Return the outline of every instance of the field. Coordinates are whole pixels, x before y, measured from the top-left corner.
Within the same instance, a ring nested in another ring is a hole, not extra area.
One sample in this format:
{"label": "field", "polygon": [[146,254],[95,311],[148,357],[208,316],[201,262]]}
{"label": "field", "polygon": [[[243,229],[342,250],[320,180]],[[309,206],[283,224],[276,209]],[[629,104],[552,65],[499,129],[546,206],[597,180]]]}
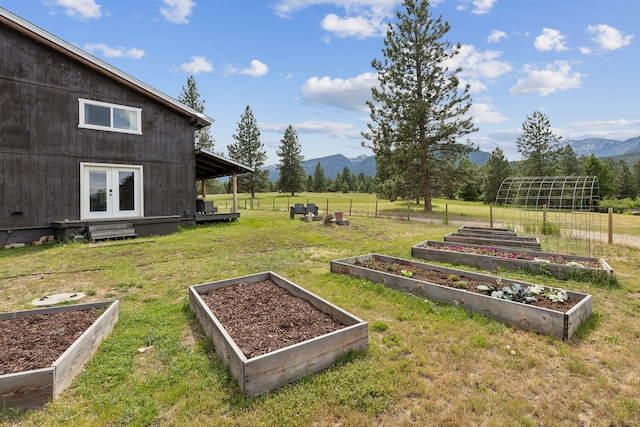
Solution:
{"label": "field", "polygon": [[[298,198],[269,194],[245,207],[241,197],[239,221],[188,228],[169,236],[97,244],[69,243],[0,251],[0,312],[30,308],[32,299],[59,292],[83,291],[90,295],[83,302],[120,298],[120,319],[114,331],[61,398],[41,409],[22,413],[0,408],[0,422],[6,425],[39,426],[43,425],[114,426],[124,425],[299,426],[419,426],[631,426],[640,425],[640,281],[636,272],[640,261],[637,245],[640,217],[621,215],[614,216],[614,245],[602,245],[602,255],[616,271],[620,286],[609,289],[588,283],[564,282],[535,278],[537,282],[593,294],[594,314],[569,342],[526,331],[462,310],[385,289],[380,285],[328,272],[330,260],[374,252],[408,259],[411,245],[429,239],[438,240],[467,221],[488,225],[489,208],[480,204],[437,200],[434,214],[420,215],[420,206],[378,201],[360,195],[301,195]],[[216,355],[188,306],[187,286],[270,269],[369,323],[369,352],[345,356],[338,365],[278,390],[247,399]],[[341,227],[289,219],[287,206],[308,201],[324,209],[343,210],[352,225]],[[225,198],[216,195],[216,204],[225,210]],[[355,206],[371,214],[356,216]]]}

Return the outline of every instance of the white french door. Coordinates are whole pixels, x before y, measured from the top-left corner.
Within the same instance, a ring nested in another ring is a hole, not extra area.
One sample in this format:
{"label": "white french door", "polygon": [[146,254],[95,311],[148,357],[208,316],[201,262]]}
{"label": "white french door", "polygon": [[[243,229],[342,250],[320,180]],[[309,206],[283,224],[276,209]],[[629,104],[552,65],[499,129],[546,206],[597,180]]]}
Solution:
{"label": "white french door", "polygon": [[101,219],[135,217],[141,217],[143,212],[142,183],[142,166],[94,164],[88,163],[81,163],[81,219]]}

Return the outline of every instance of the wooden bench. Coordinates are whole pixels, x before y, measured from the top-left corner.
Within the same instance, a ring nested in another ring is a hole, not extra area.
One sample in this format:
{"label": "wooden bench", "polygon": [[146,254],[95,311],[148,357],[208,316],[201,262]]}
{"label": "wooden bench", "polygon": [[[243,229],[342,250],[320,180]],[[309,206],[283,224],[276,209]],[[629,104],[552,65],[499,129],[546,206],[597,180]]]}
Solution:
{"label": "wooden bench", "polygon": [[297,203],[292,207],[290,207],[290,219],[294,219],[294,216],[297,214],[306,215],[307,213],[307,208],[303,205],[305,204]]}

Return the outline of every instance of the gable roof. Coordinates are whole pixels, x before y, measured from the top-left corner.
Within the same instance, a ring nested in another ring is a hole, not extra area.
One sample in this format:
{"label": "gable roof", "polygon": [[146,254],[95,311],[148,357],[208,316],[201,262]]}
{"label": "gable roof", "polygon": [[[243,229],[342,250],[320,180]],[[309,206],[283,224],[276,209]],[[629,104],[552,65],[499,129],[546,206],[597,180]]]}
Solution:
{"label": "gable roof", "polygon": [[254,169],[217,154],[201,149],[195,149],[196,177],[197,180],[222,177],[231,175],[233,172],[240,174],[248,172],[255,172]]}
{"label": "gable roof", "polygon": [[66,55],[103,74],[161,103],[190,118],[194,127],[200,128],[213,124],[213,119],[185,105],[173,98],[114,67],[71,44],[53,35],[0,7],[0,22],[48,46],[61,53]]}

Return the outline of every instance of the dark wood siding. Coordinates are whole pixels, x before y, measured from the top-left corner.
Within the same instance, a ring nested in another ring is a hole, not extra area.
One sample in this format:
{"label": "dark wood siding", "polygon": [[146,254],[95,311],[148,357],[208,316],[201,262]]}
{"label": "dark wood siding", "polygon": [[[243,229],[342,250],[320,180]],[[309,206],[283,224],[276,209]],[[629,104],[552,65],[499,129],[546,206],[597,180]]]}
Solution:
{"label": "dark wood siding", "polygon": [[[0,23],[0,173],[0,227],[46,226],[54,221],[80,219],[80,162],[143,165],[144,216],[182,215],[193,208],[195,193],[193,130],[188,117],[51,48]],[[78,128],[80,98],[142,108],[142,135],[138,135]]]}

